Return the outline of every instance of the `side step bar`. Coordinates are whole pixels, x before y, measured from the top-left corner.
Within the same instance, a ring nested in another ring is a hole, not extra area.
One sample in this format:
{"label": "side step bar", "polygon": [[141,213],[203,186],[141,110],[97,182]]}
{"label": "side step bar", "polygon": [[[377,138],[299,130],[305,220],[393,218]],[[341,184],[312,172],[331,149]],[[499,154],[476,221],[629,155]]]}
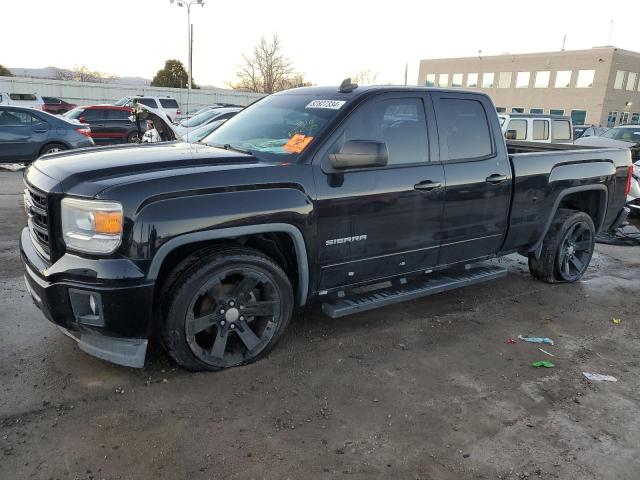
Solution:
{"label": "side step bar", "polygon": [[338,318],[348,315],[373,309],[446,291],[506,276],[508,270],[499,266],[479,264],[463,271],[451,272],[444,271],[432,274],[426,279],[361,294],[356,294],[349,297],[337,298],[331,303],[327,302],[322,304],[322,309],[330,318]]}

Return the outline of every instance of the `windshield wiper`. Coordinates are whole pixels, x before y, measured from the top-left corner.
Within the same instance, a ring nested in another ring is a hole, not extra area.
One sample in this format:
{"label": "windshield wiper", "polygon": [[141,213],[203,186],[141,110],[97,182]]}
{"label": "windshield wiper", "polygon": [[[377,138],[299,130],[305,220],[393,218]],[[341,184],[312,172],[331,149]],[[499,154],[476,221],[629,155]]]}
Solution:
{"label": "windshield wiper", "polygon": [[210,146],[223,149],[251,155],[252,153],[250,150],[244,149],[240,147],[234,146],[230,144],[210,144]]}

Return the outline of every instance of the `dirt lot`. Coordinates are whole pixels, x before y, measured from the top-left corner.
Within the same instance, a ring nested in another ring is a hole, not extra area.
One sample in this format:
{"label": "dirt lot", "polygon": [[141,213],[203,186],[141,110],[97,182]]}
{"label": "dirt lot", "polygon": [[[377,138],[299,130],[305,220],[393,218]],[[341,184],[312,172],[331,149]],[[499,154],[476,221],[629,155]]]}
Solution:
{"label": "dirt lot", "polygon": [[[640,334],[640,248],[600,246],[585,280],[578,284],[552,286],[532,280],[521,257],[503,259],[511,273],[504,279],[339,320],[325,318],[316,305],[298,312],[286,338],[270,356],[254,365],[213,374],[194,374],[175,369],[161,350],[150,351],[145,370],[126,369],[87,356],[48,322],[32,304],[23,284],[16,239],[23,223],[20,204],[21,173],[0,172],[0,479],[309,479],[316,478],[481,479],[486,478],[637,479],[640,466]],[[542,347],[554,355],[552,359],[530,343],[505,344],[520,333],[552,337],[556,345]],[[592,383],[582,378],[583,371],[616,375],[618,383]],[[535,360],[553,360],[556,369],[536,369],[530,365]]]}

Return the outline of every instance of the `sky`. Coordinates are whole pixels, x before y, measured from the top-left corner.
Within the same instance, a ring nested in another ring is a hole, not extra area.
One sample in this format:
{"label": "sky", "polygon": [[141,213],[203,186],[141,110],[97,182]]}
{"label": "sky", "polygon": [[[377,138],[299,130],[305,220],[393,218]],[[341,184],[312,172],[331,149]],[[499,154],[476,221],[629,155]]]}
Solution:
{"label": "sky", "polygon": [[[198,84],[223,87],[233,81],[243,53],[250,53],[262,35],[278,34],[287,56],[299,72],[315,85],[334,85],[362,70],[377,72],[377,83],[404,83],[405,64],[408,64],[408,84],[416,84],[420,59],[468,56],[490,55],[560,50],[565,33],[567,50],[609,45],[640,52],[637,19],[633,8],[609,8],[599,0],[542,0],[523,2],[497,0],[440,2],[428,1],[329,0],[296,2],[290,0],[234,1],[206,0],[204,7],[193,6],[191,17],[194,29],[193,77]],[[13,0],[2,2],[2,26],[0,30],[0,64],[13,68],[72,67],[81,65],[118,76],[140,76],[151,79],[167,58],[177,58],[187,64],[187,11],[166,0]],[[614,31],[609,41],[611,19]]]}

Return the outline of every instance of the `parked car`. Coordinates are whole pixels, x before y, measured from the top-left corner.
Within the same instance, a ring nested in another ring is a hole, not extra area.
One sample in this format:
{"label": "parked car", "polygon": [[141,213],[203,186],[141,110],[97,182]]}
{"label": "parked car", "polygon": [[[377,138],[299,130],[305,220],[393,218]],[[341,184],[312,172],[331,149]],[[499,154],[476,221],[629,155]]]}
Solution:
{"label": "parked car", "polygon": [[344,81],[340,88],[300,88],[267,96],[232,118],[206,138],[206,144],[169,143],[113,147],[36,162],[25,171],[26,194],[51,221],[31,224],[21,233],[20,246],[27,285],[35,304],[89,354],[123,365],[143,367],[150,332],[159,331],[163,344],[176,363],[190,370],[216,370],[252,362],[269,352],[283,335],[295,307],[317,297],[325,313],[334,318],[505,276],[505,267],[481,261],[517,252],[527,257],[533,277],[548,283],[579,281],[591,261],[596,232],[621,224],[629,211],[624,206],[632,164],[628,149],[573,149],[509,155],[492,100],[485,93],[414,87],[362,87]]}
{"label": "parked car", "polygon": [[600,136],[609,129],[606,127],[601,127],[593,125],[573,125],[573,135],[574,141],[579,138],[583,137],[587,137]]}
{"label": "parked car", "polygon": [[505,138],[510,140],[536,142],[545,143],[573,143],[571,118],[565,116],[561,116],[540,114],[513,114],[499,114],[500,120]]}
{"label": "parked car", "polygon": [[9,106],[0,106],[0,161],[7,162],[29,162],[43,155],[64,150],[93,146],[94,143],[90,136],[89,126],[76,124],[62,118],[29,107]]}
{"label": "parked car", "polygon": [[69,103],[61,99],[54,97],[42,97],[44,104],[42,109],[47,112],[53,114],[61,115],[75,108],[78,105]]}
{"label": "parked car", "polygon": [[110,105],[96,105],[90,106],[77,107],[63,115],[65,118],[78,121],[79,123],[88,124],[91,129],[91,136],[97,144],[130,143],[138,143],[139,135],[139,129],[135,122],[131,120],[132,110],[130,107],[122,107]]}
{"label": "parked car", "polygon": [[140,96],[134,96],[132,97],[124,97],[115,103],[116,106],[125,106],[132,107],[135,100],[135,102],[145,105],[150,108],[164,112],[167,117],[174,123],[175,119],[181,115],[180,107],[177,101],[170,97]]}
{"label": "parked car", "polygon": [[36,94],[16,93],[12,93],[0,92],[0,105],[10,105],[34,108],[39,110],[43,110],[44,101],[41,97]]}
{"label": "parked car", "polygon": [[241,107],[221,107],[217,108],[213,108],[206,110],[191,118],[179,124],[176,128],[177,131],[182,134],[187,134],[190,130],[207,124],[214,121],[228,119],[234,116],[244,108]]}
{"label": "parked car", "polygon": [[219,103],[203,107],[196,110],[184,113],[180,115],[175,119],[174,118],[175,123],[180,123],[193,117],[205,111],[218,108],[228,107],[232,107],[245,108],[244,106],[235,104],[225,103]]}
{"label": "parked car", "polygon": [[610,128],[600,136],[596,137],[582,137],[575,141],[575,144],[579,145],[610,148],[610,147],[625,148],[629,148],[632,153],[633,162],[640,160],[640,125],[627,125]]}

